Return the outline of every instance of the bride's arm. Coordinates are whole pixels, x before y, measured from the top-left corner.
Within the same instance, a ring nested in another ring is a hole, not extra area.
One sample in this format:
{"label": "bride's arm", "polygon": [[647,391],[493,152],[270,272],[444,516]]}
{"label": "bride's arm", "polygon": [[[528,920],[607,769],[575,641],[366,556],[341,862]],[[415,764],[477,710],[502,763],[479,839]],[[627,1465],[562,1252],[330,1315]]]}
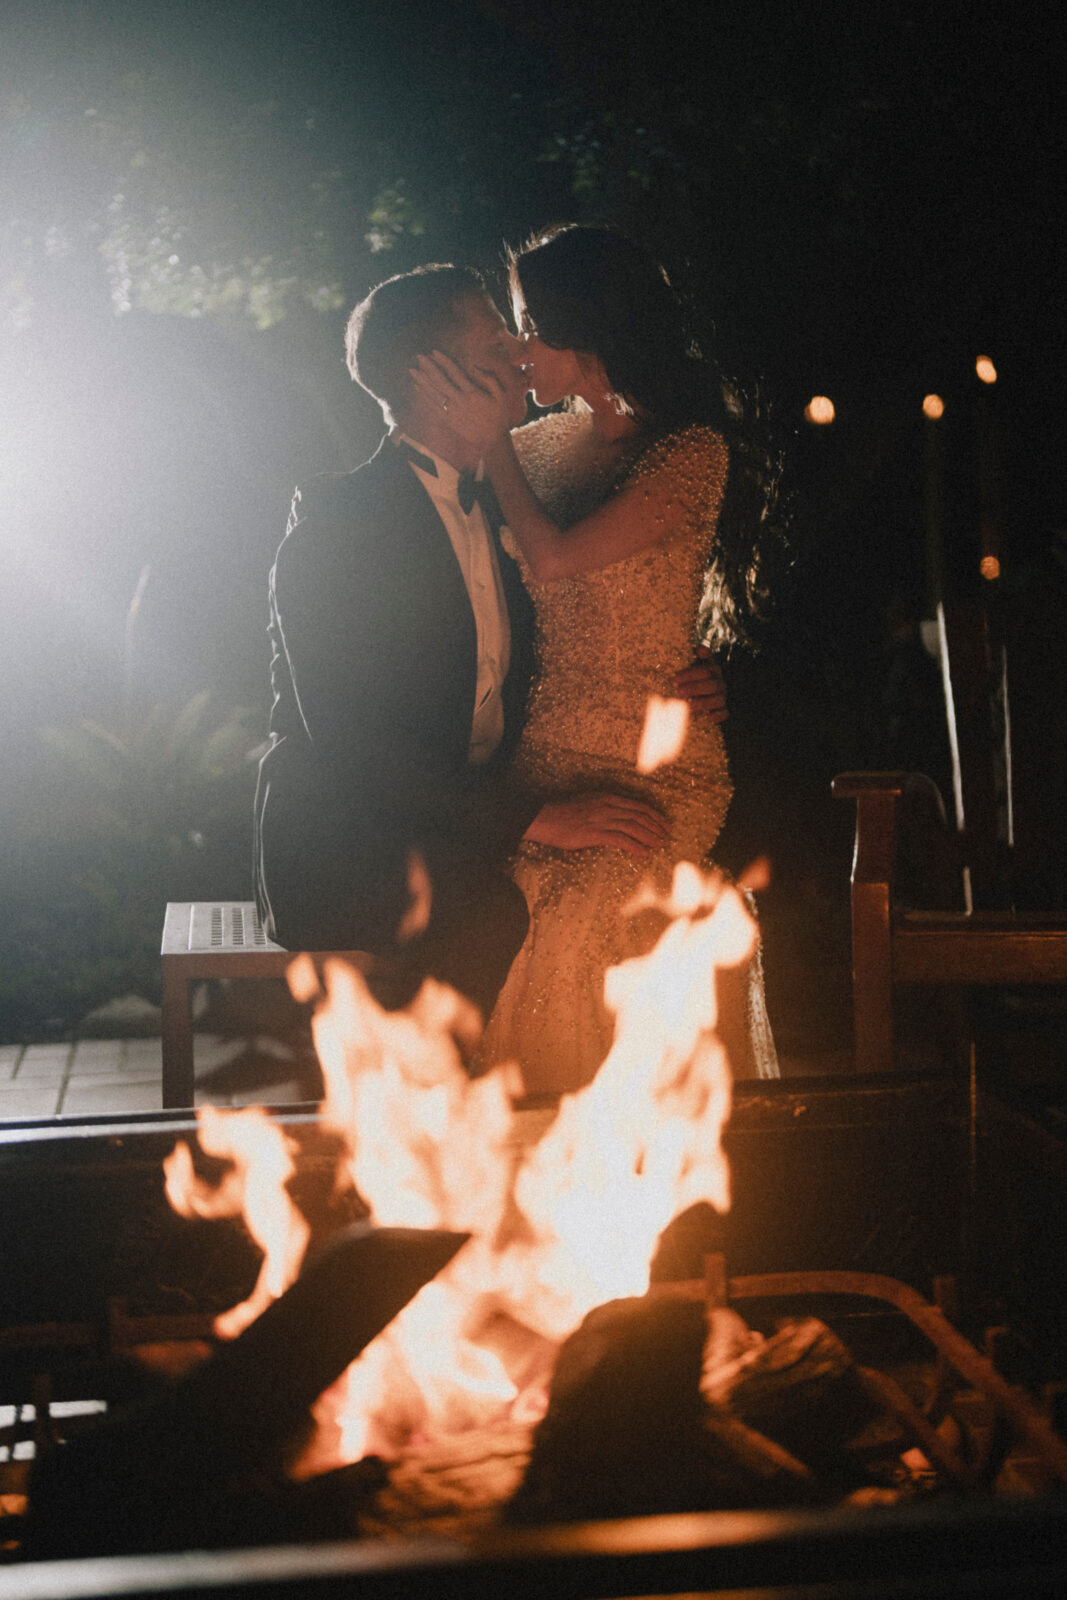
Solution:
{"label": "bride's arm", "polygon": [[484,460],[507,524],[536,580],[545,582],[606,567],[657,544],[670,526],[676,526],[687,514],[685,503],[691,483],[689,467],[680,457],[690,452],[677,449],[660,463],[649,463],[647,470],[638,469],[631,480],[589,515],[564,531],[551,520],[529,486],[509,435],[488,450]]}
{"label": "bride's arm", "polygon": [[[629,481],[591,514],[564,531],[548,515],[528,483],[506,427],[502,427],[496,442],[485,451],[485,463],[506,521],[535,579],[544,582],[603,568],[657,544],[668,530],[704,510],[704,515],[713,518],[726,476],[726,450],[723,441],[706,429],[694,429],[652,447]],[[450,425],[463,429],[469,419],[471,433],[484,438],[487,412],[494,398],[503,393],[494,375],[480,372],[476,383],[447,357],[436,353],[434,362],[422,356],[414,379],[448,404]]]}

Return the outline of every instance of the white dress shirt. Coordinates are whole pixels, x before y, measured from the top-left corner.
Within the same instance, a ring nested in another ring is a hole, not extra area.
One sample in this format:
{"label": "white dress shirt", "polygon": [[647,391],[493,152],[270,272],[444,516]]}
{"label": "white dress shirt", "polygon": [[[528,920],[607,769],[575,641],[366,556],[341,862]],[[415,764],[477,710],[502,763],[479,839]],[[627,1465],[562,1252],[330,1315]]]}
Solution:
{"label": "white dress shirt", "polygon": [[[426,489],[449,536],[472,605],[477,631],[477,677],[469,751],[469,760],[477,765],[488,761],[502,738],[504,727],[502,688],[510,662],[510,626],[495,548],[480,504],[476,500],[468,514],[460,508],[457,490],[459,475],[457,469],[415,440],[394,430],[393,441],[403,442],[433,465],[434,471],[424,470],[417,461],[409,461],[413,472]],[[484,469],[480,462],[475,477],[481,481]]]}

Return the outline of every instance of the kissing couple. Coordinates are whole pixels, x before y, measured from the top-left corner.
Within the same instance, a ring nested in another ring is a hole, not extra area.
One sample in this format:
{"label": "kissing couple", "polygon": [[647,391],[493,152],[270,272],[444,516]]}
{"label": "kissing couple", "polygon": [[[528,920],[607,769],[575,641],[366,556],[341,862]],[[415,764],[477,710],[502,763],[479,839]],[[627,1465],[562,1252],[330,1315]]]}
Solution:
{"label": "kissing couple", "polygon": [[[380,283],[352,312],[345,339],[351,376],[378,401],[389,430],[370,462],[300,489],[270,577],[271,745],[261,762],[256,801],[255,893],[268,935],[292,950],[369,952],[373,986],[387,1004],[405,1003],[429,974],[475,1000],[487,1022],[478,1063],[518,1060],[528,1094],[571,1092],[592,1080],[612,1041],[603,987],[606,969],[649,948],[660,928],[624,912],[644,882],[666,894],[677,861],[707,862],[732,798],[723,734],[725,694],[710,652],[743,640],[759,601],[760,520],[743,485],[745,454],[729,389],[690,336],[680,299],[653,257],[613,228],[565,226],[538,236],[510,259],[512,334],[477,273],[465,267],[430,265]],[[738,1076],[778,1076],[757,956],[747,968],[719,972],[720,1029]],[[691,714],[679,757],[643,776],[635,764],[651,695],[688,700]],[[412,883],[429,879],[428,914],[412,920]],[[540,408],[558,408],[526,423],[528,391]]]}

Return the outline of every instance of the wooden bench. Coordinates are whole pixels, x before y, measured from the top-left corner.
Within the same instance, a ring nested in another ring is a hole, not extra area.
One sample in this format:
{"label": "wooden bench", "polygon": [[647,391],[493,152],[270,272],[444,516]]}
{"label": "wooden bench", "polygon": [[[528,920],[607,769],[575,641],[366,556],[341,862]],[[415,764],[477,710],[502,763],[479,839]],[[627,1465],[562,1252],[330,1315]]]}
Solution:
{"label": "wooden bench", "polygon": [[[299,952],[285,949],[266,937],[254,902],[168,902],[161,949],[162,973],[162,1107],[181,1108],[193,1106],[195,1088],[191,1002],[191,984],[203,979],[283,977]],[[365,970],[371,963],[365,951],[307,952],[319,968],[325,959],[345,960]]]}
{"label": "wooden bench", "polygon": [[894,1064],[893,990],[896,985],[969,986],[1067,984],[1067,917],[1057,914],[1025,914],[996,910],[908,909],[896,904],[898,842],[904,810],[920,824],[918,831],[934,874],[947,887],[952,844],[939,791],[923,774],[900,772],[845,773],[833,779],[833,796],[857,801],[857,814],[851,895],[856,1070],[864,1074],[891,1071]]}

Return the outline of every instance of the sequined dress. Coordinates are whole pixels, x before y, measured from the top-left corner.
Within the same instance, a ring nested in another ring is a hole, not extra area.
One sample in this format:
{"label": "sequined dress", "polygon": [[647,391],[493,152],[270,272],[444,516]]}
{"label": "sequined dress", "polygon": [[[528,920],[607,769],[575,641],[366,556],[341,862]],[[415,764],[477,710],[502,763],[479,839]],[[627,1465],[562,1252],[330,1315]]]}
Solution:
{"label": "sequined dress", "polygon": [[[636,795],[655,804],[670,819],[670,845],[639,860],[611,847],[565,851],[529,842],[522,845],[513,870],[530,908],[530,928],[489,1021],[482,1052],[486,1064],[511,1058],[520,1062],[528,1094],[569,1092],[590,1082],[610,1047],[613,1023],[601,999],[607,967],[648,949],[658,930],[647,916],[629,918],[622,913],[643,881],[667,891],[676,861],[705,862],[722,825],[732,793],[721,728],[694,715],[679,759],[644,777],[634,768],[650,694],[670,695],[674,675],[693,660],[697,612],[729,463],[724,442],[712,430],[698,426],[658,440],[598,447],[587,415],[554,413],[524,428],[515,438],[524,469],[539,499],[559,526],[573,525],[624,484],[668,473],[671,493],[662,536],[645,550],[601,569],[540,584],[518,558],[536,610],[539,671],[515,763],[522,779],[547,799],[589,789]],[[754,964],[745,999],[749,1074],[777,1076],[758,967]]]}

